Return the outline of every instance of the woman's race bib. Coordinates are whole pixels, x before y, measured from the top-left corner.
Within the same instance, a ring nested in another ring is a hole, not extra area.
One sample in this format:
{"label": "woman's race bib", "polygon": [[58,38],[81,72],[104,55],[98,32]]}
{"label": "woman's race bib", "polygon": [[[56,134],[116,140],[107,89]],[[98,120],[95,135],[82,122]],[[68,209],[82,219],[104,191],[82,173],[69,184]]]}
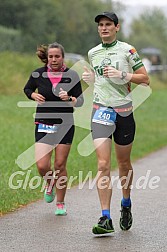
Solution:
{"label": "woman's race bib", "polygon": [[53,133],[57,132],[58,128],[58,126],[54,125],[48,125],[42,124],[38,124],[38,132],[49,133]]}

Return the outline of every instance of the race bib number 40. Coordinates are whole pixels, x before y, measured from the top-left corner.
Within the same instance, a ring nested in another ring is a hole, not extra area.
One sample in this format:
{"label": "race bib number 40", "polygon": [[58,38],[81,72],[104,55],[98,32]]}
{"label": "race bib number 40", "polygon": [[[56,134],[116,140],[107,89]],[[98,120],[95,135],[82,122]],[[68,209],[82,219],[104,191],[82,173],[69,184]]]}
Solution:
{"label": "race bib number 40", "polygon": [[54,125],[48,125],[42,124],[38,124],[38,132],[50,133],[54,133],[57,132],[58,126]]}
{"label": "race bib number 40", "polygon": [[98,123],[100,124],[107,125],[109,126],[114,124],[116,120],[116,116],[117,114],[114,109],[105,107],[99,107],[101,108],[97,109],[93,117],[92,122]]}

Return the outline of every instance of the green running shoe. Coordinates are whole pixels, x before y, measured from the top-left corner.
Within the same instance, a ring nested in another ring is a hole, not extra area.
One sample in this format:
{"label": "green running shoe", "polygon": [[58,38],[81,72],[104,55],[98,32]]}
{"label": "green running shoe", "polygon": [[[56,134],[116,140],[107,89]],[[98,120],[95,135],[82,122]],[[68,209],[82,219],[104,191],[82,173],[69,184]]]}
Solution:
{"label": "green running shoe", "polygon": [[54,198],[55,200],[55,195],[54,184],[52,187],[48,185],[46,185],[44,193],[44,198],[47,203],[49,203],[53,202]]}
{"label": "green running shoe", "polygon": [[107,216],[103,216],[102,218],[101,216],[98,222],[98,224],[94,225],[92,231],[95,234],[103,234],[110,233],[114,232],[114,228],[112,222],[112,220],[107,218]]}
{"label": "green running shoe", "polygon": [[131,206],[129,207],[125,207],[121,205],[121,211],[120,224],[120,228],[125,231],[130,229],[132,225],[133,220],[131,210]]}
{"label": "green running shoe", "polygon": [[56,205],[55,215],[63,216],[67,215],[67,212],[66,207],[64,202],[57,202]]}

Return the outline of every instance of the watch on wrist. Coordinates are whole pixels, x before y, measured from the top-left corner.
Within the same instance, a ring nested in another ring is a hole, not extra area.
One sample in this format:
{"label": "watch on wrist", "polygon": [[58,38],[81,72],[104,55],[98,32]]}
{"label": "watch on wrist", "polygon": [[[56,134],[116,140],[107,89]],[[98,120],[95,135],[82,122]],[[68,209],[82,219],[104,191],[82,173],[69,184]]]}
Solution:
{"label": "watch on wrist", "polygon": [[121,79],[124,80],[127,76],[127,72],[126,71],[122,71],[121,75]]}
{"label": "watch on wrist", "polygon": [[72,102],[70,101],[72,101],[72,97],[71,95],[68,99],[68,101]]}

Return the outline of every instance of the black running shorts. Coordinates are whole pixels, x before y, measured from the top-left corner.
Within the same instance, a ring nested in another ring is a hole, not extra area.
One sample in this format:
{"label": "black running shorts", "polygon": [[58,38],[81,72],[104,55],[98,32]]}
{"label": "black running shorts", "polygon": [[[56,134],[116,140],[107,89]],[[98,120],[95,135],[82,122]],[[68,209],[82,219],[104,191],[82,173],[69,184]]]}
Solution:
{"label": "black running shorts", "polygon": [[35,133],[35,141],[39,143],[43,143],[51,145],[62,144],[71,144],[73,140],[74,135],[75,127],[74,125],[59,125],[57,131],[58,132],[52,133],[38,132],[38,124],[36,124]]}
{"label": "black running shorts", "polygon": [[[122,115],[117,113],[116,118],[115,124],[111,125],[113,126],[108,126],[101,124],[93,122],[91,122],[91,126],[92,136],[93,139],[102,138],[108,138],[112,139],[112,135],[113,136],[115,143],[119,144],[120,145],[127,145],[133,142],[135,134],[135,121],[133,115],[133,113],[132,112],[125,115],[123,112]],[[94,114],[96,111],[96,109],[94,107],[92,113],[92,117],[93,119]]]}

